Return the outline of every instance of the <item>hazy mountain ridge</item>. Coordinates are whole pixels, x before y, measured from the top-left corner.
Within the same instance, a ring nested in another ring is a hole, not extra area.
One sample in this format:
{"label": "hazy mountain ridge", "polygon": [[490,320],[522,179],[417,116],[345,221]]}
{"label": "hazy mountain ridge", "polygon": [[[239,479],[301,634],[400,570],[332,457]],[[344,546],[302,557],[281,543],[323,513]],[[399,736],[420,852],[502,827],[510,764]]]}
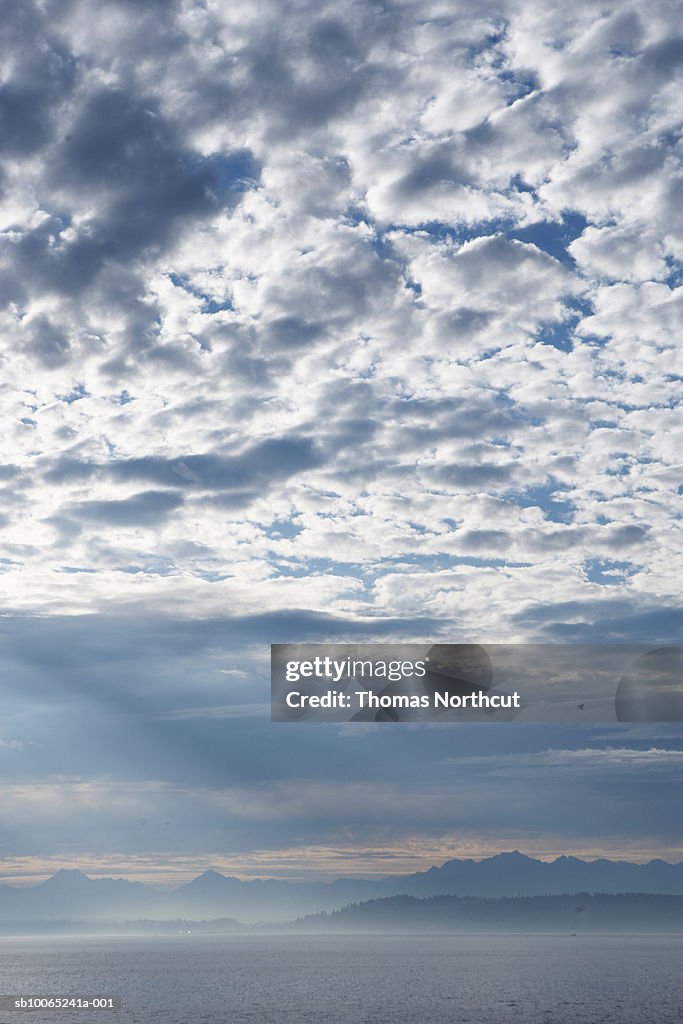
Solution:
{"label": "hazy mountain ridge", "polygon": [[407,877],[408,887],[405,891],[413,895],[437,895],[442,894],[494,896],[558,894],[579,891],[598,891],[607,893],[640,892],[683,894],[683,863],[672,864],[659,859],[654,859],[644,864],[602,858],[592,861],[563,855],[550,862],[540,861],[513,850],[481,861],[452,859],[439,866]]}
{"label": "hazy mountain ridge", "polygon": [[105,921],[118,922],[145,918],[162,921],[231,918],[250,923],[258,921],[283,922],[321,911],[339,910],[347,905],[401,895],[414,897],[451,896],[480,898],[557,895],[580,892],[608,894],[640,893],[683,895],[683,865],[654,860],[644,864],[607,860],[585,861],[572,857],[560,857],[551,862],[543,862],[514,851],[482,860],[450,860],[427,871],[378,879],[338,879],[332,882],[305,882],[270,879],[245,881],[210,870],[169,893],[147,884],[112,878],[92,879],[77,870],[61,870],[44,882],[28,887],[0,885],[0,923],[56,920]]}
{"label": "hazy mountain ridge", "polygon": [[351,905],[336,911],[305,917],[291,924],[296,930],[395,932],[415,931],[462,932],[566,932],[573,934],[604,932],[683,933],[683,896],[651,894],[602,894],[579,893],[573,895],[489,898],[446,896],[419,898],[402,895]]}

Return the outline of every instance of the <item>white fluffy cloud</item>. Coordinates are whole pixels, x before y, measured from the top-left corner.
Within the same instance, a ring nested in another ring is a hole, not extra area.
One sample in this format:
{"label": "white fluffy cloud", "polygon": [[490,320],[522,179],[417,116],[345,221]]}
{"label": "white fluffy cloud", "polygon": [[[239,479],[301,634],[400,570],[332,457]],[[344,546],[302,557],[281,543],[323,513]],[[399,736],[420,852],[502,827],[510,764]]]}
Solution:
{"label": "white fluffy cloud", "polygon": [[670,4],[603,6],[589,0],[555,9],[539,3],[276,4],[158,3],[101,2],[96,20],[88,3],[12,4],[3,28],[0,289],[5,417],[0,488],[6,608],[45,613],[139,604],[201,617],[232,606],[243,612],[300,607],[352,616],[431,616],[478,633],[495,630],[522,637],[553,621],[589,622],[620,600],[624,615],[680,605],[680,442],[681,216],[680,80],[683,50]]}

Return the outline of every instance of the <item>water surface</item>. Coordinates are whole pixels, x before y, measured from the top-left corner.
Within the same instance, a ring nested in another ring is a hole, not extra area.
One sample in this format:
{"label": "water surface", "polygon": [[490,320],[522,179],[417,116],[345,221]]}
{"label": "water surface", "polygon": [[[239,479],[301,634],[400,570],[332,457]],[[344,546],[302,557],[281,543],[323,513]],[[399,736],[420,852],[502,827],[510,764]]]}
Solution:
{"label": "water surface", "polygon": [[683,936],[498,936],[228,936],[180,935],[163,937],[41,938],[0,939],[0,991],[4,994],[74,995],[120,995],[122,1011],[14,1012],[2,1014],[1,1024],[7,1021],[61,1024],[99,1020],[119,1024],[246,1024],[457,1024],[654,1024],[679,1024],[683,1019],[683,986],[679,980]]}

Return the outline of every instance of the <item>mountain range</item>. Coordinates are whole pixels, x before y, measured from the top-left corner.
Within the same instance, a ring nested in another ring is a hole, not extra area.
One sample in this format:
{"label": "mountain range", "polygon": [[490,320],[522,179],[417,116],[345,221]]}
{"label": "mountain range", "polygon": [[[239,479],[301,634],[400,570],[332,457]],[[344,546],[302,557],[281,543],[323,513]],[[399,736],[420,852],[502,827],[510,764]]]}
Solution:
{"label": "mountain range", "polygon": [[146,918],[158,921],[233,918],[245,923],[290,921],[304,915],[337,910],[354,903],[396,896],[523,897],[585,893],[616,894],[620,893],[683,894],[683,864],[654,860],[644,864],[602,859],[587,861],[565,855],[547,863],[514,851],[477,861],[470,859],[454,859],[423,872],[376,879],[341,878],[331,882],[311,882],[270,879],[242,880],[210,870],[170,892],[144,883],[111,878],[92,879],[78,870],[61,870],[47,880],[33,886],[0,885],[0,925],[34,921],[121,922]]}

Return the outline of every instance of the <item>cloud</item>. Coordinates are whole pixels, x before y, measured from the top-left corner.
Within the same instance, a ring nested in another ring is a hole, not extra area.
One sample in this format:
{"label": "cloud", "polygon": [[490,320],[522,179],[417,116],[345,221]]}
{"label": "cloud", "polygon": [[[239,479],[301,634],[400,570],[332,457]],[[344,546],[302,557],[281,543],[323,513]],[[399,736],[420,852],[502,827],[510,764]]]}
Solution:
{"label": "cloud", "polygon": [[15,739],[7,740],[0,738],[0,751],[24,751],[24,743],[20,740]]}
{"label": "cloud", "polygon": [[88,501],[74,507],[71,514],[76,518],[107,525],[122,526],[153,526],[165,519],[182,504],[182,496],[176,492],[164,491],[146,491],[134,495],[128,499]]}
{"label": "cloud", "polygon": [[201,455],[189,455],[180,461],[150,457],[117,461],[101,467],[90,467],[86,464],[66,465],[50,472],[48,479],[55,482],[73,472],[77,477],[99,468],[119,481],[141,480],[164,485],[182,485],[203,490],[220,490],[241,487],[248,483],[260,483],[274,482],[314,465],[320,458],[311,440],[307,438],[276,439],[272,438],[251,446],[237,456]]}
{"label": "cloud", "polygon": [[[537,784],[544,784],[547,776],[541,777],[539,772],[556,772],[564,775],[587,776],[593,785],[598,780],[609,779],[612,772],[619,772],[622,777],[631,772],[641,779],[647,776],[654,781],[678,777],[683,759],[683,751],[676,749],[665,749],[654,747],[647,749],[632,749],[612,746],[605,748],[583,748],[567,750],[556,749],[532,753],[512,754],[497,757],[493,755],[467,758],[467,765],[480,767],[495,774],[535,777]],[[453,758],[446,762],[455,767],[462,765],[461,759]]]}
{"label": "cloud", "polygon": [[[139,713],[146,723],[126,736],[125,757],[145,778],[164,779],[170,730],[178,729],[192,754],[225,748],[201,709],[260,705],[257,651],[272,640],[386,637],[671,642],[680,633],[680,332],[683,324],[679,34],[670,4],[603,6],[591,0],[553,8],[531,0],[484,3],[255,2],[251,5],[8,0],[0,29],[0,348],[4,426],[0,450],[0,509],[7,659],[54,711],[53,671],[75,712],[71,747],[98,699],[111,715]],[[35,745],[22,752],[50,774],[63,757],[88,780],[99,756],[117,774],[116,729],[107,734],[78,764],[77,750],[44,746],[48,720],[37,703]],[[223,651],[221,666],[248,672],[228,701],[215,682],[211,644]],[[2,696],[24,736],[18,695]],[[530,829],[541,828],[542,814],[524,804]],[[490,819],[510,825],[492,793]],[[326,757],[326,741],[305,752]],[[26,651],[28,627],[40,641]],[[573,825],[592,828],[589,811]]]}

